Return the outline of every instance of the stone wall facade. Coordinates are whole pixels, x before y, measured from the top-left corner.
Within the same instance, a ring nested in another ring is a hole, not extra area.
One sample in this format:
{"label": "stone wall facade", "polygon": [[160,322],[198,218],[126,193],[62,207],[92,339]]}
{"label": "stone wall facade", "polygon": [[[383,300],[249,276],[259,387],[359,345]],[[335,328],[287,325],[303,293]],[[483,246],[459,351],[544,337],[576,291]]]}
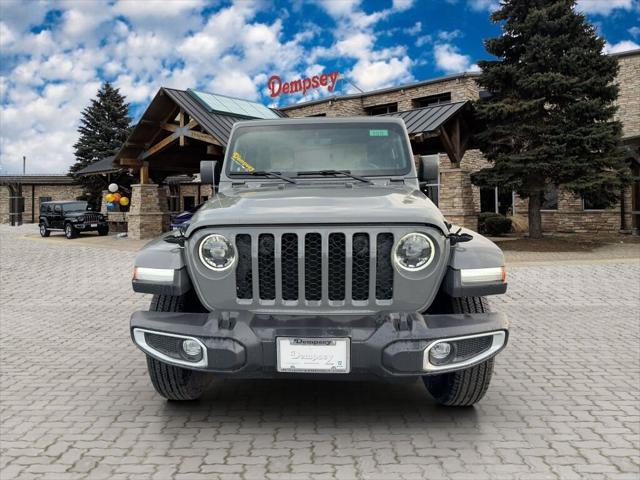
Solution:
{"label": "stone wall facade", "polygon": [[[46,199],[51,201],[74,200],[81,196],[83,192],[81,187],[77,185],[60,185],[32,184],[26,183],[22,185],[22,195],[24,199],[25,206],[23,214],[23,223],[38,223],[40,201]],[[10,193],[9,187],[5,185],[0,185],[0,223],[10,223],[9,213],[10,209],[9,201]]]}
{"label": "stone wall facade", "polygon": [[618,77],[619,92],[618,103],[618,111],[616,116],[623,124],[623,137],[626,138],[640,135],[640,52],[635,50],[635,53],[620,54],[618,57],[619,70]]}
{"label": "stone wall facade", "polygon": [[128,237],[135,239],[141,239],[152,238],[159,235],[163,232],[168,230],[169,226],[169,215],[167,212],[167,207],[166,192],[164,188],[160,188],[155,184],[136,184],[131,186],[131,205],[130,210],[127,214],[128,230]]}
{"label": "stone wall facade", "polygon": [[[415,99],[443,93],[450,93],[452,102],[468,100],[473,101],[479,99],[480,91],[475,74],[463,74],[455,77],[448,77],[438,80],[342,98],[336,97],[322,101],[286,107],[284,111],[291,117],[305,117],[324,114],[328,117],[360,116],[367,115],[367,108],[392,103],[398,103],[398,112],[416,108]],[[446,154],[440,153],[439,207],[450,221],[473,229],[477,228],[477,217],[481,210],[480,189],[471,184],[470,174],[489,165],[479,150],[469,150],[465,154],[459,167],[454,167]],[[561,192],[557,211],[542,211],[543,231],[548,232],[587,232],[618,231],[621,226],[620,204],[605,210],[585,210],[581,198],[566,192]],[[617,55],[620,68],[618,79],[620,87],[617,118],[623,122],[623,138],[640,135],[640,52],[636,51]],[[625,196],[626,213],[625,217],[627,229],[631,228],[631,190],[627,189]],[[514,211],[527,217],[527,202],[515,196]]]}

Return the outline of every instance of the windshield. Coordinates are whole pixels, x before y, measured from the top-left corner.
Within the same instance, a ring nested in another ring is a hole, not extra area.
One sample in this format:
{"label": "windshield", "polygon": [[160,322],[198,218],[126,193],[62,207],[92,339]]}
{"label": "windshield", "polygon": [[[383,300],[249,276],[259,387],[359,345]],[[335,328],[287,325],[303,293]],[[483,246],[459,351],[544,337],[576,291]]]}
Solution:
{"label": "windshield", "polygon": [[75,202],[67,203],[62,205],[63,211],[63,212],[82,211],[86,211],[87,207],[87,202],[81,201],[77,201],[79,202]]}
{"label": "windshield", "polygon": [[304,124],[240,127],[236,131],[227,154],[227,174],[234,175],[251,174],[251,172],[276,172],[294,174],[301,174],[323,170],[345,170],[357,175],[403,175],[409,172],[411,157],[407,147],[406,134],[400,125],[393,123],[309,123]]}

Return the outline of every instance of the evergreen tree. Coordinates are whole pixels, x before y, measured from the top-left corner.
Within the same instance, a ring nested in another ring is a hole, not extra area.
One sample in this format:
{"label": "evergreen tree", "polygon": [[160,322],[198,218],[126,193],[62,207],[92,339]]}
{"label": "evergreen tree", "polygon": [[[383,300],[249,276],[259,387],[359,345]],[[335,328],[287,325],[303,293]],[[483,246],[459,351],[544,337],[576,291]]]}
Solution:
{"label": "evergreen tree", "polygon": [[478,83],[491,94],[476,104],[480,128],[476,136],[479,147],[492,165],[472,175],[473,183],[482,186],[500,186],[516,191],[521,197],[529,199],[529,234],[533,239],[542,236],[540,211],[547,185],[562,186],[571,192],[598,197],[600,201],[613,202],[620,190],[623,164],[618,145],[621,133],[621,123],[612,120],[619,88],[614,83],[618,69],[617,59],[603,54],[604,40],[596,35],[595,28],[576,12],[574,0],[502,0],[501,7],[490,16],[494,23],[502,22],[502,36],[484,41],[486,50],[499,60],[478,62],[482,70]]}
{"label": "evergreen tree", "polygon": [[[76,161],[70,168],[70,173],[83,187],[90,202],[96,206],[100,205],[101,192],[107,187],[107,179],[101,175],[91,176],[80,176],[74,175],[77,171],[96,161],[115,154],[120,148],[128,136],[131,120],[128,114],[129,104],[125,102],[125,98],[107,81],[100,88],[95,99],[91,99],[91,104],[83,110],[78,131],[80,135],[78,140],[74,145]],[[127,173],[112,176],[111,181],[127,187],[131,184],[131,176]]]}

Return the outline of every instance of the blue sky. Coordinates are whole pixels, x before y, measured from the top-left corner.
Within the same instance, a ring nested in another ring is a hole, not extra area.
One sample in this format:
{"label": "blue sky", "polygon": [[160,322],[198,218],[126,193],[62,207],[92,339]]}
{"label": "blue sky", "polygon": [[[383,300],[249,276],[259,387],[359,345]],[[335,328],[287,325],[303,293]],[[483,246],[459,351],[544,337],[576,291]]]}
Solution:
{"label": "blue sky", "polygon": [[[337,70],[364,91],[476,69],[476,61],[488,57],[483,47],[483,39],[499,35],[500,27],[489,22],[489,13],[496,8],[497,0],[303,0],[279,1],[263,0],[219,1],[195,0],[76,0],[42,1],[0,0],[0,173],[20,172],[23,154],[27,156],[28,173],[65,173],[72,162],[80,113],[105,79],[114,83],[128,99],[134,119],[138,117],[160,86],[200,89],[273,104],[265,85],[272,73],[289,80]],[[640,48],[640,0],[579,0],[577,9],[585,13],[606,41],[609,53]],[[314,99],[331,93],[323,89],[278,99],[283,104]],[[335,94],[350,93],[354,89],[347,81],[339,81]]]}

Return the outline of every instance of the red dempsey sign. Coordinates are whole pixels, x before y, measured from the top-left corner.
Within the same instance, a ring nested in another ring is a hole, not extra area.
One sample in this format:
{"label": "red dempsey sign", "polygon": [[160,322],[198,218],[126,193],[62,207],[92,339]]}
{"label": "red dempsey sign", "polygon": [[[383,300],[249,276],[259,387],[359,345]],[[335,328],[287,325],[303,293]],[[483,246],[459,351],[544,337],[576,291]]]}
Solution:
{"label": "red dempsey sign", "polygon": [[299,79],[284,83],[278,75],[271,76],[268,81],[268,87],[271,97],[276,97],[282,94],[291,94],[301,92],[304,96],[308,90],[315,89],[326,86],[329,92],[334,91],[340,73],[336,71],[328,74],[315,75],[311,77]]}

